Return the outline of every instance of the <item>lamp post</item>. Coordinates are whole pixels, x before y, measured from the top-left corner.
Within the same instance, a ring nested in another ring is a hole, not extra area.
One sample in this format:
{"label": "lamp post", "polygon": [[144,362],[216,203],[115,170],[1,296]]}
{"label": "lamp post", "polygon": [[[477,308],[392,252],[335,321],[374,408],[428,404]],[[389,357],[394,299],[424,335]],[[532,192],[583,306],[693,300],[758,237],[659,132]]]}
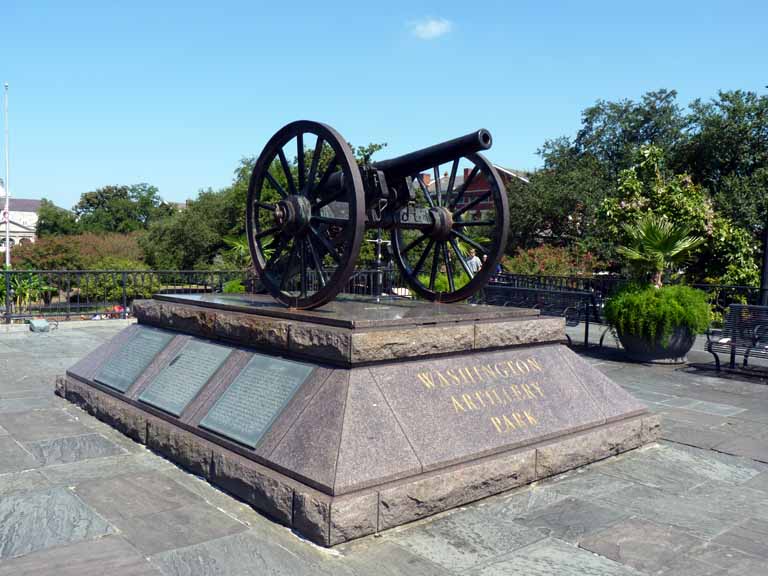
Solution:
{"label": "lamp post", "polygon": [[5,222],[5,267],[10,269],[10,207],[9,162],[9,139],[8,116],[8,90],[9,86],[7,82],[4,83],[4,122],[5,144],[5,203],[2,215]]}

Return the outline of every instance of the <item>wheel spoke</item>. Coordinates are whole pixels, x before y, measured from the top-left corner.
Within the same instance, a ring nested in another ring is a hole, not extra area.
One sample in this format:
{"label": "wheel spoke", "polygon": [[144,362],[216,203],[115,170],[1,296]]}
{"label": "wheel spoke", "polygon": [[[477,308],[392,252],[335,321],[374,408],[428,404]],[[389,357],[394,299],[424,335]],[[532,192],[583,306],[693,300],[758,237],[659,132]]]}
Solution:
{"label": "wheel spoke", "polygon": [[449,254],[446,242],[443,242],[442,245],[443,257],[445,261],[446,271],[449,287],[449,292],[455,292],[455,285],[453,277],[453,270],[452,265],[449,258]]}
{"label": "wheel spoke", "polygon": [[286,178],[291,195],[296,195],[296,190],[294,181],[286,158],[282,147],[278,152],[279,159]]}
{"label": "wheel spoke", "polygon": [[305,251],[306,253],[305,239],[301,238],[299,246],[300,246],[299,256],[300,276],[300,291],[301,297],[305,298],[307,294],[307,269],[305,261]]}
{"label": "wheel spoke", "polygon": [[458,210],[454,212],[453,216],[455,218],[466,212],[474,207],[487,198],[491,196],[491,190],[477,197],[467,204]]}
{"label": "wheel spoke", "polygon": [[401,254],[405,255],[412,249],[429,237],[423,234],[411,242],[402,249]]}
{"label": "wheel spoke", "polygon": [[467,262],[460,250],[455,238],[450,238],[450,243],[453,249],[457,256],[462,267],[470,280],[475,276],[470,270]]}
{"label": "wheel spoke", "polygon": [[421,174],[418,174],[416,177],[418,183],[430,207],[434,208],[435,206],[433,201]]}
{"label": "wheel spoke", "polygon": [[439,166],[433,167],[433,171],[437,201],[437,206],[442,206],[442,193],[441,189],[440,180]]}
{"label": "wheel spoke", "polygon": [[475,248],[480,251],[484,254],[489,254],[488,250],[474,240],[462,233],[452,229],[451,234],[458,237]]}
{"label": "wheel spoke", "polygon": [[298,174],[298,187],[300,193],[304,192],[305,182],[305,161],[304,154],[303,133],[299,132],[297,135],[297,152]]}
{"label": "wheel spoke", "polygon": [[289,275],[291,270],[291,265],[292,265],[296,255],[296,244],[295,240],[290,250],[290,254],[287,265],[281,278],[279,286],[279,289],[282,290]]}
{"label": "wheel spoke", "polygon": [[460,221],[454,221],[454,226],[458,227],[487,226],[495,226],[495,220],[482,220],[480,221],[466,221],[468,222]]}
{"label": "wheel spoke", "polygon": [[337,161],[337,157],[335,153],[330,162],[326,168],[320,180],[317,185],[314,189],[311,198],[317,197],[317,193],[322,192],[323,188],[327,185],[328,180],[333,172],[333,168],[335,167]]}
{"label": "wheel spoke", "polygon": [[308,196],[312,189],[316,174],[318,164],[321,154],[322,149],[324,142],[321,136],[317,136],[316,145],[314,150],[309,173],[307,180],[307,186]]}
{"label": "wheel spoke", "polygon": [[264,203],[265,202],[256,201],[255,203],[254,201],[254,206],[261,208],[268,211],[274,212],[276,208],[276,206],[277,205]]}
{"label": "wheel spoke", "polygon": [[[286,238],[285,236],[280,235],[273,240],[274,248],[273,254],[265,264],[265,269],[271,268],[277,261],[284,248],[285,248]],[[272,249],[272,243],[269,247],[265,247],[265,249]]]}
{"label": "wheel spoke", "polygon": [[433,258],[431,271],[429,283],[429,289],[434,291],[434,287],[438,268],[439,260],[439,252],[438,247],[436,244],[433,253]]}
{"label": "wheel spoke", "polygon": [[309,246],[312,259],[318,274],[321,287],[326,287],[326,281],[324,268],[322,266],[321,260],[318,255],[317,251],[312,241],[311,237],[307,237],[307,242]]}
{"label": "wheel spoke", "polygon": [[[455,159],[453,162],[446,191],[446,196],[450,198],[450,194],[453,190],[459,162],[459,159]],[[448,204],[448,202],[445,203]]]}
{"label": "wheel spoke", "polygon": [[268,169],[265,174],[270,183],[273,187],[281,196],[281,197],[286,198],[287,194],[283,188],[272,175]]}
{"label": "wheel spoke", "polygon": [[431,237],[427,246],[421,255],[419,259],[413,269],[413,275],[417,276],[418,272],[421,268],[425,262],[431,249],[435,242]]}
{"label": "wheel spoke", "polygon": [[273,235],[277,232],[279,232],[280,228],[278,227],[273,227],[259,232],[253,236],[254,240],[257,240],[262,238],[266,236]]}
{"label": "wheel spoke", "polygon": [[475,165],[467,178],[463,182],[458,194],[454,199],[450,206],[451,209],[454,209],[463,198],[464,195],[469,186],[480,170],[479,166]]}
{"label": "wheel spoke", "polygon": [[338,264],[341,260],[341,255],[337,253],[337,252],[331,242],[313,227],[312,228],[311,224],[309,228],[312,235],[316,237],[322,246],[334,260]]}

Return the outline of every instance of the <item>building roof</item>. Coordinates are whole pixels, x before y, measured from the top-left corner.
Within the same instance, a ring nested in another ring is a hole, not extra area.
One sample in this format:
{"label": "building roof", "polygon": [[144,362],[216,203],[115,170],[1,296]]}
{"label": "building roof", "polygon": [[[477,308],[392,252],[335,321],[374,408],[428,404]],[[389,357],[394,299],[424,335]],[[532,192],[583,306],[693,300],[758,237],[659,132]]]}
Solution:
{"label": "building roof", "polygon": [[[9,204],[10,211],[21,212],[38,212],[42,200],[37,199],[28,199],[11,197]],[[4,207],[4,197],[0,195],[0,207]]]}

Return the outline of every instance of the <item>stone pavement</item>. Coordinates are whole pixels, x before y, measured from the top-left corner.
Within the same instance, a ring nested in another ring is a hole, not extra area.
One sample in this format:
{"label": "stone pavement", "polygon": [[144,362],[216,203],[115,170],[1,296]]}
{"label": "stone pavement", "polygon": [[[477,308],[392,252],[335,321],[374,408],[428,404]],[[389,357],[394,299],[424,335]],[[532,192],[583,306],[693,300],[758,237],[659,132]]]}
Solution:
{"label": "stone pavement", "polygon": [[122,323],[103,322],[41,334],[18,331],[0,333],[0,576],[43,575],[69,576],[214,575],[372,574],[571,575],[611,576],[653,574],[682,576],[768,575],[768,386],[760,382],[718,377],[711,371],[627,364],[609,350],[586,357],[664,416],[663,442],[407,526],[327,550],[316,547],[220,491],[146,450],[53,394],[53,377],[122,328]]}

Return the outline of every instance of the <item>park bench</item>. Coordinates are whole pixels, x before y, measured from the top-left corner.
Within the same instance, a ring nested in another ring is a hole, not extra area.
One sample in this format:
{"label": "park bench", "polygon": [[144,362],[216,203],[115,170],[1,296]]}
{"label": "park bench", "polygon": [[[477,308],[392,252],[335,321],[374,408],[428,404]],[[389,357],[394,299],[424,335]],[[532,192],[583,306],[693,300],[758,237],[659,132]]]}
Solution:
{"label": "park bench", "polygon": [[721,368],[719,353],[728,354],[730,358],[729,365],[732,369],[736,367],[736,356],[743,356],[743,367],[747,367],[750,357],[768,358],[768,306],[741,304],[731,304],[727,311],[723,328],[717,332],[711,329],[707,331],[707,341],[704,349],[713,355],[715,359],[717,370]]}
{"label": "park bench", "polygon": [[[590,322],[600,321],[598,308],[595,304],[594,294],[586,291],[545,289],[514,286],[497,282],[487,285],[483,290],[483,303],[490,305],[495,305],[538,309],[542,315],[565,317],[566,326],[578,326],[581,322],[585,322],[585,346],[588,346],[589,330]],[[570,336],[566,334],[567,342],[572,343]]]}

